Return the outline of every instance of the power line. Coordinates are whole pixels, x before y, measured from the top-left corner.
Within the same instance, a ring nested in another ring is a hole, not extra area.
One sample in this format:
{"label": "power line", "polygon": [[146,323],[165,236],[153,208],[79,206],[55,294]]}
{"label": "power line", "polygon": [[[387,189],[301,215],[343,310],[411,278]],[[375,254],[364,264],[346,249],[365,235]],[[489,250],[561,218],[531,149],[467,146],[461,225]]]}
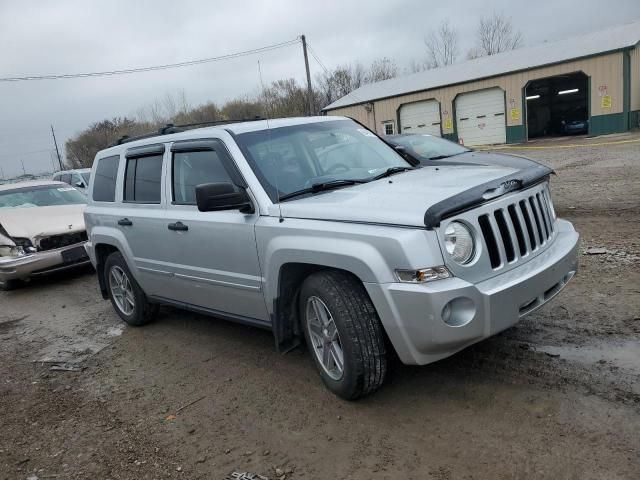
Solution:
{"label": "power line", "polygon": [[170,64],[126,69],[97,72],[66,74],[59,74],[30,76],[8,77],[0,78],[0,82],[13,82],[24,81],[65,79],[94,77],[111,76],[144,72],[171,69],[221,61],[273,50],[296,44],[300,42],[300,37],[296,37],[295,39],[254,49],[213,57]]}
{"label": "power line", "polygon": [[[313,49],[307,41],[307,46],[311,54],[316,61],[324,71],[329,79],[331,78],[331,73],[327,68],[321,61]],[[365,101],[361,99],[356,95],[352,92],[348,92],[346,96],[350,96],[359,103],[365,103]]]}

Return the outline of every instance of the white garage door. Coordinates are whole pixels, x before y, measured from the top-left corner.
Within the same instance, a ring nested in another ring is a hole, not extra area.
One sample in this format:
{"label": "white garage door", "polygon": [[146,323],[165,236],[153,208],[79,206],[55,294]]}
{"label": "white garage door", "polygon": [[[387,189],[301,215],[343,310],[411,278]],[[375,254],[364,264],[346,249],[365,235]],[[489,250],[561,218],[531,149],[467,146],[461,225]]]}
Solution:
{"label": "white garage door", "polygon": [[458,96],[455,103],[458,137],[466,146],[496,144],[506,143],[505,108],[504,92],[500,89],[494,88],[465,94]]}
{"label": "white garage door", "polygon": [[403,105],[400,109],[400,119],[401,133],[425,133],[437,136],[441,136],[440,117],[440,112],[439,103],[435,100],[427,100]]}

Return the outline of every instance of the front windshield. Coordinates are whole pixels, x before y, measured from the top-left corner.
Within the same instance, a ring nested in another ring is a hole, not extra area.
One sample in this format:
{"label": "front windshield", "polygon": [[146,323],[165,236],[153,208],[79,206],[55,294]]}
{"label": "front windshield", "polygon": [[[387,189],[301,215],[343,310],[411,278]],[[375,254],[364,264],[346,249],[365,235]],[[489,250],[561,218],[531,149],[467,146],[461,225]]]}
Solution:
{"label": "front windshield", "polygon": [[448,140],[438,137],[424,134],[401,135],[393,138],[393,143],[403,146],[407,152],[419,160],[426,160],[434,158],[440,158],[454,156],[469,151],[468,149]]}
{"label": "front windshield", "polygon": [[336,120],[262,130],[237,135],[237,142],[254,171],[273,202],[277,202],[279,197],[311,187],[315,184],[343,180],[367,181],[393,167],[407,168],[411,166],[399,155],[375,135],[351,120]]}
{"label": "front windshield", "polygon": [[81,175],[85,183],[85,185],[89,185],[90,175],[91,172],[89,171],[85,172],[81,172]]}
{"label": "front windshield", "polygon": [[39,207],[65,205],[78,204],[82,204],[86,203],[86,198],[78,191],[72,187],[61,185],[42,185],[44,186],[23,187],[5,191],[0,191],[0,208],[16,208]]}

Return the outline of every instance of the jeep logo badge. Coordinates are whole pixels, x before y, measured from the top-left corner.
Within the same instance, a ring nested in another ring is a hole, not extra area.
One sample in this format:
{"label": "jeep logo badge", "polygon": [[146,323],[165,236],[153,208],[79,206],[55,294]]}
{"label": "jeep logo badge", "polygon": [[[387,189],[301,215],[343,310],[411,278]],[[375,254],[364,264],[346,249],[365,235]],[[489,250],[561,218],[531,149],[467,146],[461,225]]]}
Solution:
{"label": "jeep logo badge", "polygon": [[492,199],[518,189],[522,187],[522,181],[517,179],[512,179],[501,183],[498,187],[485,191],[481,198],[487,200]]}

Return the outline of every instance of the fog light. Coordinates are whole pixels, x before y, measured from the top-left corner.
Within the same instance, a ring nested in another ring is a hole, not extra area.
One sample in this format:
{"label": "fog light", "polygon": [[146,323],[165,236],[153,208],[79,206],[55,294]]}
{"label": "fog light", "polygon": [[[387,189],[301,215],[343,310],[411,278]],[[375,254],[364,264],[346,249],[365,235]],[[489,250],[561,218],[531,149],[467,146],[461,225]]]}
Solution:
{"label": "fog light", "polygon": [[458,297],[448,302],[443,308],[441,314],[442,321],[448,325],[454,327],[461,327],[466,325],[472,321],[475,316],[476,310],[474,302],[470,299],[466,297]]}
{"label": "fog light", "polygon": [[436,266],[436,267],[414,270],[396,270],[396,276],[401,283],[424,283],[451,277],[451,274],[445,266]]}

